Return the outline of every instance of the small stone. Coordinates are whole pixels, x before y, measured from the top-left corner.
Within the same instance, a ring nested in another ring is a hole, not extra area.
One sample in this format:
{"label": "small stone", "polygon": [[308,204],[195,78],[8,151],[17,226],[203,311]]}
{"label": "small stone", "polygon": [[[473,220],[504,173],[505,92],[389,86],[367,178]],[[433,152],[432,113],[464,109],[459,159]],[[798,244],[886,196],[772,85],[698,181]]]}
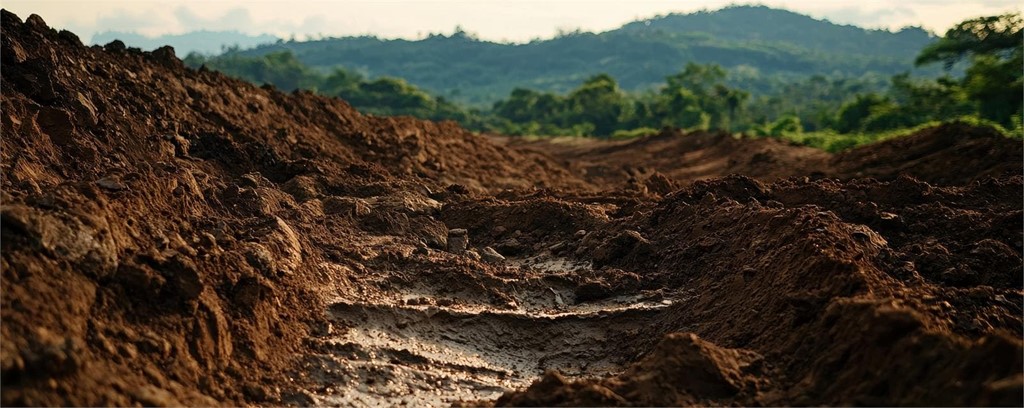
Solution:
{"label": "small stone", "polygon": [[484,261],[490,263],[499,263],[504,261],[505,257],[489,246],[484,248],[481,252],[481,256]]}
{"label": "small stone", "polygon": [[554,299],[557,306],[561,308],[565,306],[565,302],[563,300],[561,296],[557,291],[552,288],[548,288],[554,295]]}
{"label": "small stone", "polygon": [[466,251],[469,243],[468,240],[468,233],[466,229],[451,229],[448,233],[448,247],[450,252],[459,254]]}
{"label": "small stone", "polygon": [[574,235],[576,238],[580,239],[584,237],[587,233],[587,232],[588,231],[580,229],[582,230],[578,230]]}
{"label": "small stone", "polygon": [[76,95],[76,99],[72,102],[76,112],[76,118],[80,123],[84,123],[91,126],[95,126],[98,122],[97,110],[95,106],[86,96],[79,92]]}
{"label": "small stone", "polygon": [[109,176],[101,179],[96,182],[96,184],[103,188],[114,191],[119,191],[124,190],[128,187],[116,176]]}
{"label": "small stone", "polygon": [[465,250],[464,254],[475,260],[480,260],[481,258],[481,254],[474,249],[471,249],[466,251]]}

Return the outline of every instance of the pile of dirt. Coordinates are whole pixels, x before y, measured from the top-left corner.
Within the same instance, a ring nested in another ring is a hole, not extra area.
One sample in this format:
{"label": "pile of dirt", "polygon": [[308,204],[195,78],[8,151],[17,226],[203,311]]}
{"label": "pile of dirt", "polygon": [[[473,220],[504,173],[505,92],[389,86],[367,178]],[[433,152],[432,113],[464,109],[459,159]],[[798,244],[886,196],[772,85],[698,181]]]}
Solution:
{"label": "pile of dirt", "polygon": [[959,122],[953,122],[921,130],[913,134],[861,147],[835,155],[829,162],[831,169],[829,176],[847,179],[869,177],[887,181],[903,173],[933,184],[946,185],[960,185],[990,177],[1021,175],[1024,146],[1019,140],[1011,140],[1001,135],[996,129],[986,126],[974,126]]}
{"label": "pile of dirt", "polygon": [[829,154],[820,150],[791,144],[781,140],[766,138],[738,138],[724,132],[697,132],[685,133],[677,129],[665,129],[656,135],[633,140],[619,141],[605,141],[589,138],[560,139],[555,144],[548,140],[525,141],[519,140],[508,141],[510,145],[538,152],[544,152],[558,159],[562,164],[594,185],[615,188],[646,190],[645,180],[653,177],[665,177],[681,184],[731,174],[741,174],[765,180],[769,180],[797,175],[821,174],[822,164],[829,159]]}
{"label": "pile of dirt", "polygon": [[4,10],[2,108],[3,272],[3,403],[37,405],[206,405],[274,397],[303,339],[324,313],[322,293],[351,285],[344,261],[360,256],[349,243],[375,233],[399,235],[402,241],[443,243],[448,229],[427,215],[441,206],[435,198],[510,188],[579,186],[583,183],[543,156],[494,146],[451,123],[438,124],[406,118],[378,118],[361,115],[344,102],[303,92],[289,95],[202,70],[187,70],[168,47],[144,53],[117,42],[85,48],[72,32],[52,30],[35,14],[24,21]]}
{"label": "pile of dirt", "polygon": [[[562,381],[549,375],[522,392],[505,395],[497,404],[524,405],[640,405],[916,405],[1011,405],[1021,402],[1022,337],[1021,244],[1024,232],[1021,176],[960,187],[938,188],[905,176],[891,182],[859,181],[855,182],[787,180],[767,185],[746,177],[732,177],[697,183],[666,198],[653,210],[617,221],[644,238],[623,250],[605,268],[615,276],[628,272],[642,277],[638,287],[681,291],[673,304],[629,346],[639,354],[650,354],[618,375],[598,380]],[[654,341],[671,332],[692,333],[715,346],[733,348],[757,362],[725,382],[722,372],[737,372],[735,358],[707,358],[690,370],[713,376],[730,393],[698,392],[694,388],[710,380],[682,377],[652,363],[668,361],[665,344],[655,347]]]}
{"label": "pile of dirt", "polygon": [[565,166],[595,185],[641,190],[664,195],[663,189],[653,188],[647,180],[665,176],[677,183],[683,184],[733,174],[739,174],[765,181],[770,181],[793,176],[826,177],[843,179],[870,178],[887,181],[904,174],[937,185],[960,185],[985,178],[1019,174],[1024,161],[1024,149],[1019,141],[1006,138],[993,128],[955,122],[924,129],[913,134],[835,154],[793,144],[778,139],[737,137],[724,132],[698,132],[684,133],[676,129],[666,129],[656,135],[635,140],[610,142],[584,138],[528,141],[510,140],[508,144],[552,155]]}
{"label": "pile of dirt", "polygon": [[34,14],[25,21],[3,10],[0,206],[0,319],[0,401],[5,405],[602,405],[1021,404],[1023,214],[1020,143],[993,136],[985,129],[952,124],[836,156],[767,139],[747,140],[709,133],[682,135],[675,131],[633,142],[523,143],[474,135],[453,124],[361,115],[341,100],[261,88],[208,71],[186,69],[168,47],[144,53],[117,42],[85,48],[73,33],[52,30]]}

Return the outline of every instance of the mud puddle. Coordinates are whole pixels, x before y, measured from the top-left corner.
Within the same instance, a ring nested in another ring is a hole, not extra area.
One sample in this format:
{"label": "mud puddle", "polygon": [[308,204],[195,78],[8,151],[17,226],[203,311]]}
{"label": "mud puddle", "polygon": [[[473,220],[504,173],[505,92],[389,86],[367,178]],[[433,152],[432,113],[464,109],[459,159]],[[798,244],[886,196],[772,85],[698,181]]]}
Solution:
{"label": "mud puddle", "polygon": [[570,287],[531,277],[522,281],[505,283],[510,287],[517,287],[517,307],[504,309],[471,297],[419,304],[428,295],[423,289],[395,295],[391,303],[353,303],[340,301],[330,305],[331,333],[316,340],[318,353],[311,357],[311,379],[324,385],[310,396],[316,405],[371,406],[448,406],[457,401],[493,400],[507,391],[527,386],[547,370],[556,369],[568,376],[594,376],[620,372],[633,357],[622,350],[620,339],[634,336],[672,302],[649,294],[626,295],[593,302],[575,304]]}

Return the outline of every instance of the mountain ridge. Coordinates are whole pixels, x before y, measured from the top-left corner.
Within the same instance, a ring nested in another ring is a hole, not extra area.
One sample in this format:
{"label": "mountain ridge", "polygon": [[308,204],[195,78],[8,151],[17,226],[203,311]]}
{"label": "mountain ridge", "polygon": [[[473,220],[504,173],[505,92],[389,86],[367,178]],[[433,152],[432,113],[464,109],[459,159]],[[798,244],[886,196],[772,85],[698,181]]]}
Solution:
{"label": "mountain ridge", "polygon": [[634,21],[615,29],[598,33],[578,31],[562,33],[552,38],[522,43],[510,43],[482,40],[460,29],[451,34],[433,34],[421,39],[389,39],[372,36],[333,37],[306,41],[279,41],[257,45],[247,49],[227,49],[225,55],[259,56],[282,51],[292,52],[302,63],[326,72],[338,67],[357,71],[368,77],[399,77],[436,95],[475,106],[488,106],[518,87],[557,92],[567,92],[592,75],[606,73],[617,79],[624,90],[639,91],[652,89],[690,62],[719,64],[735,73],[730,79],[752,86],[756,94],[769,77],[796,80],[816,75],[849,77],[888,76],[908,71],[932,75],[941,72],[935,67],[917,71],[912,58],[936,37],[920,28],[906,28],[897,32],[838,24],[790,11],[760,6],[731,6],[717,10],[659,16]]}

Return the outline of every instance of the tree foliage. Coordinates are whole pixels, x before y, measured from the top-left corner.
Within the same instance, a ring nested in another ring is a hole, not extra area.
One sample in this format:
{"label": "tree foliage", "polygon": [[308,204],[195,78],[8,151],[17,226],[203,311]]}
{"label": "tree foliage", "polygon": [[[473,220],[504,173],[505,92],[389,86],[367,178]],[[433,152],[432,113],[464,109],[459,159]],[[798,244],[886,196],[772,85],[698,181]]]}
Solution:
{"label": "tree foliage", "polygon": [[944,37],[926,47],[920,52],[915,61],[915,65],[924,65],[937,62],[943,62],[947,68],[951,67],[957,62],[963,59],[974,56],[988,56],[1004,54],[1008,51],[1019,50],[1022,44],[1022,30],[1024,22],[1019,14],[1003,14],[1005,15],[982,17],[963,21],[947,31]]}

